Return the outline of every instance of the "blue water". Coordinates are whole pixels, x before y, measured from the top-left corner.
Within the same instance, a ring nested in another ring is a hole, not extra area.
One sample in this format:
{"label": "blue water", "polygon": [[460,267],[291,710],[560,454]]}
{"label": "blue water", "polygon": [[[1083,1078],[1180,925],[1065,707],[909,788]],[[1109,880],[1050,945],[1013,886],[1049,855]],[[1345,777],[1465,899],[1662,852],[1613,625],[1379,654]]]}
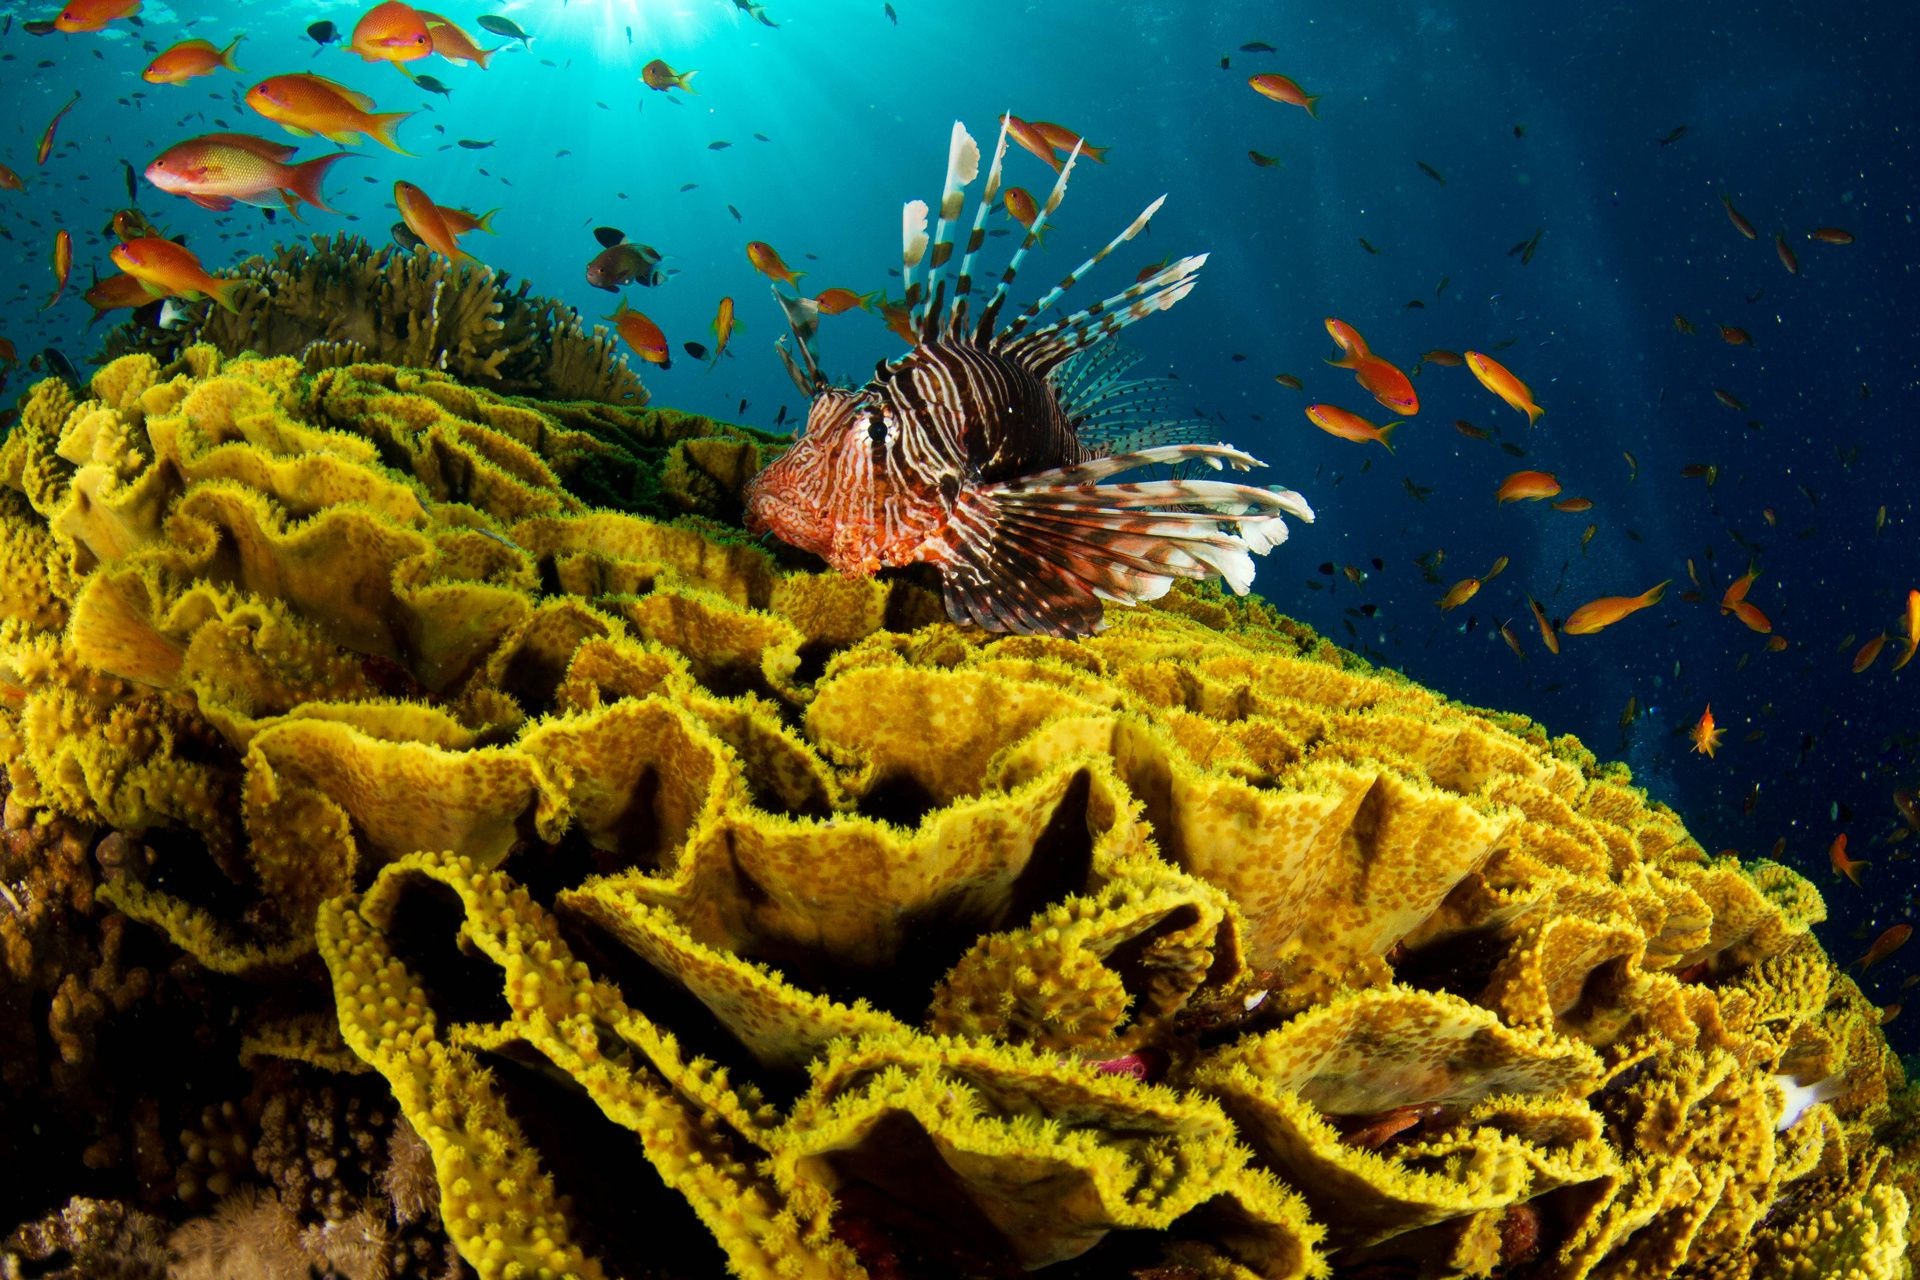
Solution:
{"label": "blue water", "polygon": [[[471,33],[479,13],[506,13],[536,37],[481,69],[421,63],[452,89],[444,98],[303,33],[317,19],[352,27],[357,5],[147,4],[141,25],[36,39],[21,24],[52,6],[1,4],[0,157],[28,180],[25,193],[0,193],[0,331],[25,355],[50,344],[83,361],[99,344],[78,295],[111,246],[99,231],[126,199],[122,174],[182,138],[222,127],[284,137],[237,102],[263,74],[315,70],[375,95],[381,110],[419,110],[399,131],[413,159],[364,144],[327,182],[338,216],[309,211],[305,227],[387,240],[394,179],[416,182],[440,204],[502,212],[468,247],[485,261],[597,317],[616,301],[582,278],[602,224],[661,250],[670,280],[624,296],[663,327],[677,355],[672,369],[643,369],[656,401],[767,427],[805,411],[769,348],[781,318],[743,246],[765,239],[817,288],[895,291],[901,202],[937,196],[951,122],[963,119],[987,149],[1000,111],[1063,123],[1113,151],[1108,164],[1079,164],[1045,252],[1032,258],[1016,300],[1033,298],[1163,191],[1165,210],[1080,290],[1090,302],[1168,254],[1211,253],[1194,294],[1129,332],[1148,369],[1178,374],[1198,409],[1313,502],[1320,519],[1263,563],[1257,589],[1339,640],[1465,701],[1524,712],[1631,766],[1709,848],[1781,854],[1823,887],[1832,916],[1821,937],[1842,961],[1914,909],[1917,877],[1890,795],[1920,785],[1920,663],[1892,675],[1897,639],[1864,675],[1848,669],[1859,644],[1896,624],[1907,589],[1920,585],[1916,356],[1920,351],[1914,19],[1899,7],[1461,4],[930,4],[873,0],[768,0],[769,29],[726,0],[447,5]],[[1457,368],[1423,368],[1420,411],[1388,453],[1314,431],[1301,409],[1323,399],[1385,421],[1348,374],[1322,364],[1331,314],[1407,369],[1429,348],[1496,350],[1548,411],[1534,430]],[[142,185],[138,205],[216,270],[302,230],[246,207],[218,216]],[[1673,578],[1664,603],[1548,656],[1526,610],[1528,592],[1558,618],[1595,596],[1633,593]],[[242,30],[241,67],[182,87],[146,86],[137,75],[156,51],[191,35],[223,43]],[[900,347],[875,315],[828,318],[820,346],[828,371],[857,379]],[[1591,513],[1493,503],[1499,479],[1522,466],[1552,470]],[[1750,597],[1792,643],[1777,654],[1715,603],[1752,558],[1761,570]],[[682,342],[704,342],[720,297],[735,298],[742,328],[715,367],[682,355]],[[1284,72],[1321,97],[1318,120],[1248,89],[1256,72]],[[75,283],[45,314],[52,233],[75,231]],[[1464,608],[1443,615],[1435,599],[1503,554],[1511,565]],[[1893,1004],[1920,958],[1911,948],[1867,976],[1873,999]],[[636,77],[652,57],[696,72],[693,94],[651,92]],[[1827,845],[1841,831],[1871,864],[1858,890],[1828,869]],[[1692,754],[1684,735],[1709,702],[1727,735],[1717,759]],[[44,168],[31,154],[45,122],[76,87],[82,94]],[[1007,177],[1043,195],[1051,173],[1015,147]],[[1455,418],[1500,431],[1526,458],[1456,432]],[[1809,242],[1806,231],[1833,224],[1859,237],[1846,248]],[[1739,236],[1722,210],[1724,194],[1757,225],[1757,242]],[[1776,231],[1798,252],[1797,277],[1775,257]],[[1723,344],[1716,324],[1748,329],[1753,346]],[[1897,1043],[1920,1038],[1912,1015],[1889,1027]],[[1717,484],[1680,475],[1689,463],[1717,466]],[[1414,562],[1444,549],[1436,586]],[[1517,660],[1497,630],[1508,619],[1527,656]],[[1544,229],[1531,263],[1510,251]],[[1705,599],[1685,601],[1691,558]],[[994,273],[1014,241],[989,241]]]}

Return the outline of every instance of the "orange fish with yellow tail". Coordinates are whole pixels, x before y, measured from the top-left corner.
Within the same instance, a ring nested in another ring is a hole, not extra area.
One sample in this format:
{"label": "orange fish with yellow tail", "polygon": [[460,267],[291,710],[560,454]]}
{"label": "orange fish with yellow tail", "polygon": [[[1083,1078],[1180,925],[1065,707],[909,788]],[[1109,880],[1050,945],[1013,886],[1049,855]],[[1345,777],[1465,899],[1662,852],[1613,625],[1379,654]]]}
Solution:
{"label": "orange fish with yellow tail", "polygon": [[83,33],[103,30],[109,22],[136,16],[142,10],[142,0],[70,0],[53,20],[54,29],[67,33]]}
{"label": "orange fish with yellow tail", "polygon": [[1528,604],[1538,626],[1543,643],[1549,652],[1557,655],[1560,651],[1558,635],[1541,604],[1528,595]]}
{"label": "orange fish with yellow tail", "polygon": [[1359,331],[1349,324],[1336,318],[1328,317],[1323,323],[1329,335],[1342,354],[1340,359],[1326,361],[1334,367],[1353,369],[1362,360],[1371,355],[1369,346]]}
{"label": "orange fish with yellow tail", "polygon": [[1545,411],[1534,402],[1532,393],[1526,384],[1503,365],[1486,354],[1469,350],[1464,353],[1464,359],[1478,381],[1511,407],[1525,414],[1531,426]]}
{"label": "orange fish with yellow tail", "polygon": [[648,87],[656,91],[666,92],[678,88],[690,94],[695,93],[688,82],[698,71],[694,70],[678,72],[662,59],[655,58],[644,65],[639,79]]}
{"label": "orange fish with yellow tail", "polygon": [[[1864,973],[1905,945],[1913,933],[1913,925],[1903,922],[1891,926],[1880,934],[1861,957],[1847,967],[1858,964]],[[1891,1017],[1887,1017],[1881,1022],[1890,1021]],[[1897,1011],[1898,1005],[1892,1007]]]}
{"label": "orange fish with yellow tail", "polygon": [[1690,738],[1695,752],[1713,758],[1722,740],[1725,730],[1716,727],[1710,704],[1708,704],[1699,720],[1690,732]]}
{"label": "orange fish with yellow tail", "polygon": [[1305,408],[1305,414],[1315,426],[1333,436],[1355,442],[1377,442],[1392,452],[1390,433],[1401,423],[1397,420],[1378,427],[1358,415],[1339,407],[1328,404],[1315,404]]}
{"label": "orange fish with yellow tail", "polygon": [[791,287],[797,287],[797,279],[806,274],[792,269],[786,265],[777,251],[769,244],[759,241],[751,241],[747,246],[747,254],[750,262],[757,270],[771,278],[785,283]]}
{"label": "orange fish with yellow tail", "polygon": [[245,96],[246,104],[258,114],[298,136],[317,135],[344,146],[357,143],[364,134],[399,154],[409,154],[398,143],[394,131],[412,112],[375,113],[372,97],[326,78],[308,72],[272,76],[254,85]]}
{"label": "orange fish with yellow tail", "polygon": [[369,62],[389,62],[411,79],[412,73],[403,64],[428,57],[433,51],[433,43],[425,17],[412,7],[397,0],[387,0],[370,8],[355,24],[347,47]]}
{"label": "orange fish with yellow tail", "polygon": [[217,305],[230,312],[238,312],[237,297],[251,286],[246,279],[219,280],[207,273],[196,256],[183,245],[158,237],[148,237],[120,243],[111,251],[111,259],[123,272],[138,279],[152,297],[176,296],[188,299],[211,297]]}
{"label": "orange fish with yellow tail", "polygon": [[481,49],[466,32],[448,19],[430,11],[418,10],[419,16],[426,22],[432,52],[453,63],[471,62],[486,70],[490,59],[500,48]]}
{"label": "orange fish with yellow tail", "polygon": [[618,304],[615,312],[605,318],[613,322],[620,335],[641,358],[662,368],[670,368],[670,352],[666,338],[658,326],[645,315],[630,308],[623,297]]}
{"label": "orange fish with yellow tail", "polygon": [[52,266],[56,279],[56,288],[40,311],[52,308],[62,295],[70,279],[73,254],[73,243],[71,233],[64,228],[56,232],[52,257]]}
{"label": "orange fish with yellow tail", "polygon": [[458,247],[455,237],[441,210],[420,187],[404,181],[396,181],[394,188],[394,201],[406,224],[431,251],[446,257],[452,262],[475,261],[470,254]]}
{"label": "orange fish with yellow tail", "polygon": [[1638,596],[1606,597],[1595,600],[1579,607],[1565,619],[1562,628],[1564,635],[1591,635],[1634,613],[1658,603],[1671,580],[1666,580]]}
{"label": "orange fish with yellow tail", "polygon": [[1857,886],[1860,886],[1860,870],[1868,865],[1868,861],[1850,858],[1847,851],[1848,837],[1844,832],[1836,835],[1829,849],[1830,863],[1836,872],[1845,876]]}
{"label": "orange fish with yellow tail", "polygon": [[1283,75],[1269,73],[1252,76],[1248,82],[1249,86],[1261,95],[1277,102],[1302,107],[1312,117],[1317,119],[1317,104],[1321,95],[1309,95],[1292,79]]}
{"label": "orange fish with yellow tail", "polygon": [[1511,474],[1501,483],[1496,492],[1497,501],[1502,504],[1512,501],[1535,500],[1553,497],[1561,492],[1561,485],[1553,474],[1535,470],[1522,470]]}
{"label": "orange fish with yellow tail", "polygon": [[1097,163],[1106,163],[1105,156],[1110,147],[1096,147],[1086,143],[1083,137],[1063,126],[1045,121],[1032,121],[1031,128],[1043,138],[1049,146],[1062,153],[1072,153],[1075,147],[1079,148],[1080,154]]}
{"label": "orange fish with yellow tail", "polygon": [[223,49],[204,39],[192,39],[179,42],[154,58],[142,74],[142,78],[149,83],[178,85],[221,69],[237,72],[240,70],[233,59],[234,52],[244,35],[239,35]]}
{"label": "orange fish with yellow tail", "polygon": [[296,149],[243,133],[206,134],[177,144],[164,152],[147,167],[145,177],[162,191],[185,196],[202,207],[218,212],[229,210],[236,201],[269,207],[283,202],[291,212],[301,201],[330,212],[320,186],[329,169],[348,154],[334,153],[296,164],[286,163]]}

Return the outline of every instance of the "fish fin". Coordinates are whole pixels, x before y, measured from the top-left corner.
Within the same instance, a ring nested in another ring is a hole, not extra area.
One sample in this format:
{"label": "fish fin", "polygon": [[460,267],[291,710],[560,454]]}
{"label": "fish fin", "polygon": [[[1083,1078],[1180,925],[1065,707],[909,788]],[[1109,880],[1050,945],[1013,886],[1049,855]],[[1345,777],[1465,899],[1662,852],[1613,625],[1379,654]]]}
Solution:
{"label": "fish fin", "polygon": [[249,288],[252,282],[244,278],[218,282],[210,295],[218,305],[229,312],[237,314],[239,309],[237,303],[238,296]]}
{"label": "fish fin", "polygon": [[803,297],[790,298],[775,287],[773,292],[786,317],[804,368],[804,374],[788,352],[783,342],[776,342],[776,349],[795,384],[802,394],[811,397],[828,383],[818,366],[810,343],[817,332],[820,313],[817,303]]}
{"label": "fish fin", "polygon": [[476,46],[473,60],[483,71],[488,70],[491,58],[499,53],[506,46],[499,46],[492,49],[480,49]]}
{"label": "fish fin", "polygon": [[360,140],[361,134],[359,130],[338,130],[329,132],[323,131],[318,135],[340,146],[348,146],[357,145]]}
{"label": "fish fin", "polygon": [[1544,415],[1544,409],[1530,402],[1529,407],[1525,410],[1528,417],[1530,427],[1536,422],[1538,418]]}
{"label": "fish fin", "polygon": [[949,617],[1002,631],[1062,635],[1085,634],[1102,626],[1102,601],[1133,604],[1162,597],[1178,579],[1222,577],[1237,594],[1250,590],[1255,571],[1252,559],[1286,540],[1285,513],[1312,515],[1297,495],[1225,482],[1171,481],[1102,485],[1088,478],[1194,457],[1254,460],[1224,446],[1171,446],[1032,475],[1005,483],[962,489],[952,517],[952,539],[940,560]]}
{"label": "fish fin", "polygon": [[917,199],[907,203],[903,208],[902,229],[902,267],[903,303],[911,313],[917,304],[921,295],[920,284],[914,280],[914,273],[926,254],[928,243],[928,207],[925,202]]}
{"label": "fish fin", "polygon": [[952,225],[964,209],[966,187],[978,175],[979,147],[961,122],[955,121],[951,134],[949,153],[929,262],[924,307],[911,318],[925,341],[937,336],[936,318],[941,306],[944,268],[952,253]]}
{"label": "fish fin", "polygon": [[1065,292],[1116,248],[1136,235],[1147,225],[1163,204],[1166,197],[1162,195],[1151,203],[1126,227],[1102,248],[1072,271],[1053,289],[1033,302],[1018,316],[1001,330],[995,342],[1003,342],[1020,334],[1033,320],[1058,301]]}
{"label": "fish fin", "polygon": [[220,65],[226,69],[237,73],[241,71],[233,59],[234,53],[239,43],[246,38],[244,34],[237,35],[231,43],[219,52],[218,59]]}
{"label": "fish fin", "polygon": [[1007,146],[1008,126],[1003,117],[1000,132],[957,277],[952,304],[946,324],[946,333],[950,336],[957,335],[964,329],[967,301],[972,285],[972,269],[978,250],[984,241],[986,220],[999,195],[1003,162]]}
{"label": "fish fin", "polygon": [[1317,120],[1317,103],[1322,95],[1308,95],[1303,98],[1302,106],[1307,110],[1310,117]]}
{"label": "fish fin", "polygon": [[1012,324],[995,341],[995,349],[1043,372],[1078,350],[1097,343],[1151,313],[1171,307],[1190,292],[1208,255],[1198,254],[1179,259],[1157,273],[1069,317],[1028,334],[1005,341],[1015,331]]}
{"label": "fish fin", "polygon": [[498,234],[491,224],[494,216],[502,210],[495,208],[478,217],[475,221],[475,228],[489,234]]}
{"label": "fish fin", "polygon": [[[1062,201],[1071,173],[1079,155],[1077,145],[1065,162],[1059,166],[1056,179],[1047,199],[1039,208],[1033,221],[1028,226],[1026,235],[1010,260],[975,329],[975,341],[983,341],[991,334],[1000,309],[1004,305],[1008,290],[1029,250],[1038,242],[1048,220]],[[1011,118],[1003,115],[1003,128]]]}
{"label": "fish fin", "polygon": [[688,82],[697,72],[697,70],[689,70],[679,73],[674,82],[676,87],[690,94],[698,94],[692,88]]}
{"label": "fish fin", "polygon": [[315,136],[313,131],[303,127],[283,122],[281,126],[287,132],[297,137],[310,137]]}
{"label": "fish fin", "polygon": [[1105,342],[1083,350],[1052,372],[1051,383],[1063,413],[1074,428],[1084,453],[1099,457],[1127,453],[1152,446],[1198,442],[1214,430],[1205,419],[1179,416],[1175,408],[1180,385],[1168,378],[1130,378],[1126,376],[1139,362],[1139,356],[1116,342]]}
{"label": "fish fin", "polygon": [[[413,155],[398,144],[395,134],[398,124],[411,117],[411,112],[376,113],[370,116],[369,128],[365,131],[377,141],[391,150],[403,155]],[[344,141],[337,137],[335,141]]]}
{"label": "fish fin", "polygon": [[230,197],[192,194],[188,197],[190,201],[206,209],[216,212],[224,212],[230,210],[236,202]]}
{"label": "fish fin", "polygon": [[327,212],[338,212],[325,204],[321,190],[321,183],[332,165],[345,158],[349,153],[339,152],[322,156],[290,166],[288,190],[290,194],[288,202],[289,213],[296,212],[295,197]]}

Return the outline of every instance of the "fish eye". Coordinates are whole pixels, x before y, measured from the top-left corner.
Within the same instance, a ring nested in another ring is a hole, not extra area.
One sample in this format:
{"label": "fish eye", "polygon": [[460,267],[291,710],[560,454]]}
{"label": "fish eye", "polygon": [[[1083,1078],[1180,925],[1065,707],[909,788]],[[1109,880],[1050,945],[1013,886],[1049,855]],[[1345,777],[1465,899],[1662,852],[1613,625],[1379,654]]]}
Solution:
{"label": "fish eye", "polygon": [[869,413],[866,423],[867,432],[870,442],[876,445],[884,444],[887,436],[887,431],[885,419],[877,413]]}

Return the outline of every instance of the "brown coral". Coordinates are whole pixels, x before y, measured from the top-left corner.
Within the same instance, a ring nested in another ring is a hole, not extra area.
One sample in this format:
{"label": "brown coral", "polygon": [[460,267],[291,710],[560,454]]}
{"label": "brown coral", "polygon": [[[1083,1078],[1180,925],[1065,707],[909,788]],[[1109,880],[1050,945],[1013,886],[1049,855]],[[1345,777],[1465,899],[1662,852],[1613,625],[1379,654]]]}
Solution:
{"label": "brown coral", "polygon": [[[234,1108],[179,1116],[180,1164],[225,1199],[175,1244],[196,1258],[237,1231],[343,1274],[430,1274],[434,1217],[479,1274],[1015,1275],[1699,1277],[1897,1274],[1919,1142],[1885,1145],[1915,1105],[1867,1004],[1812,943],[1819,894],[1784,866],[1711,858],[1620,770],[1518,718],[1478,714],[1352,658],[1262,605],[1186,588],[1082,641],[987,637],[937,621],[938,599],[912,584],[788,573],[747,542],[709,535],[762,446],[653,418],[674,441],[646,491],[708,521],[698,528],[588,507],[569,486],[608,457],[605,413],[505,401],[435,375],[358,366],[306,376],[293,361],[221,361],[202,348],[168,371],[136,358],[103,368],[86,403],[43,386],[1,456],[0,553],[46,565],[14,594],[0,632],[0,746],[21,805],[127,829],[94,896],[178,946],[198,973],[236,973],[264,996],[237,1009],[233,1069],[252,1073]],[[60,1023],[81,1043],[111,1021],[80,982]],[[1781,1083],[1844,1078],[1834,1101],[1788,1117]],[[237,1141],[253,1164],[237,1182],[207,1154]]]}

